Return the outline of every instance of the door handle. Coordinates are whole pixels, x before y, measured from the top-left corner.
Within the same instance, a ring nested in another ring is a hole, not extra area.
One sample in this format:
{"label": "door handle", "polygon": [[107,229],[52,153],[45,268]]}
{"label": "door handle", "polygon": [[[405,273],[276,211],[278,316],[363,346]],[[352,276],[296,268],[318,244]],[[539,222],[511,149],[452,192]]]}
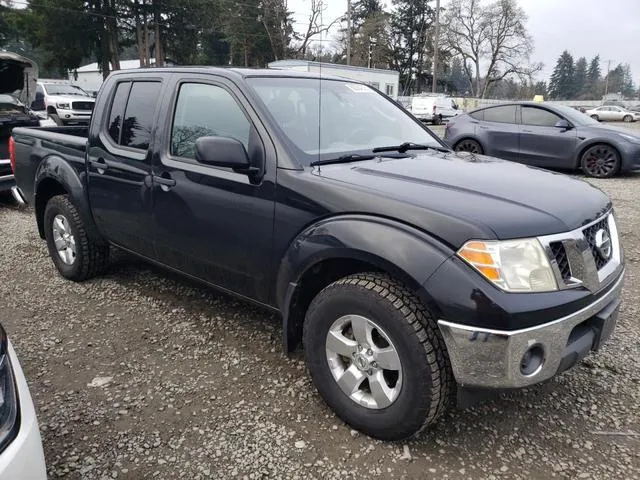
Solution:
{"label": "door handle", "polygon": [[160,175],[153,175],[153,182],[159,185],[164,192],[168,192],[168,191],[177,184],[174,178],[173,180],[168,172],[164,172]]}
{"label": "door handle", "polygon": [[104,158],[101,157],[97,159],[99,160],[90,160],[90,165],[94,167],[100,175],[104,174],[105,172],[109,167],[109,166],[104,159]]}

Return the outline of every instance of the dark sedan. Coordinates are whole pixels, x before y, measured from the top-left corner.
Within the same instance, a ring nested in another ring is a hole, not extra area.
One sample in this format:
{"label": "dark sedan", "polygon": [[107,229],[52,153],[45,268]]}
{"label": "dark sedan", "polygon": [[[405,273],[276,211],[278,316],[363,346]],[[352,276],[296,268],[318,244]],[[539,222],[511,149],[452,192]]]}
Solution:
{"label": "dark sedan", "polygon": [[445,130],[445,140],[455,150],[484,154],[522,163],[552,169],[582,169],[586,175],[601,178],[610,178],[621,172],[640,169],[640,136],[626,129],[603,125],[571,107],[546,104],[523,102],[486,107],[451,119]]}

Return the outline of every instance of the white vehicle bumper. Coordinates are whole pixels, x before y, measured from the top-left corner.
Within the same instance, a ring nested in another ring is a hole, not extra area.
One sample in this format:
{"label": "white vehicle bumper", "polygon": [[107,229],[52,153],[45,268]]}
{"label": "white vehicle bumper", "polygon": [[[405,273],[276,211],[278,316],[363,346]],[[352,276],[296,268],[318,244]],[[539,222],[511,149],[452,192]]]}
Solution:
{"label": "white vehicle bumper", "polygon": [[44,453],[39,428],[34,407],[24,374],[12,345],[8,341],[8,351],[17,391],[19,414],[19,429],[17,435],[0,454],[0,480],[47,480]]}

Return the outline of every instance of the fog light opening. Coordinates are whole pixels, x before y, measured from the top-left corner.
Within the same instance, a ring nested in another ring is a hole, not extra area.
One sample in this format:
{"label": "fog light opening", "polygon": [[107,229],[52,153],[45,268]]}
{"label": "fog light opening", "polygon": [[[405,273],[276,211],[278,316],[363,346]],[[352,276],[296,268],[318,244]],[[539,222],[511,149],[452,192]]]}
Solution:
{"label": "fog light opening", "polygon": [[544,363],[544,348],[538,344],[529,348],[522,357],[520,365],[520,371],[525,376],[532,376],[538,373],[541,369]]}

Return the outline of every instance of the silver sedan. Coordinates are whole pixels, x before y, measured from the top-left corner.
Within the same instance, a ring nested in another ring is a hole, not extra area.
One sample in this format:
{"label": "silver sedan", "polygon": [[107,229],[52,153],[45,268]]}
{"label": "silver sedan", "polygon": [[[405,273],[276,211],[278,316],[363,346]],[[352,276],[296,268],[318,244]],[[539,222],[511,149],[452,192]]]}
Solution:
{"label": "silver sedan", "polygon": [[640,112],[634,112],[618,106],[601,106],[586,111],[585,113],[594,119],[600,121],[620,121],[631,122],[640,120]]}

